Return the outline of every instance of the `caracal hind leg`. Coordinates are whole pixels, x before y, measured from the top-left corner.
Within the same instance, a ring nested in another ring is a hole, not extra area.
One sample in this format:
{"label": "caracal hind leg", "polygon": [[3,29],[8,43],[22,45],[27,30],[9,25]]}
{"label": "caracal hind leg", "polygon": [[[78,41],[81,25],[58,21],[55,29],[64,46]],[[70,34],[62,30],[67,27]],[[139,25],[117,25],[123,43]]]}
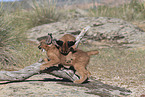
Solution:
{"label": "caracal hind leg", "polygon": [[[90,78],[91,74],[87,69],[87,77]],[[81,76],[78,72],[75,72],[76,75]]]}
{"label": "caracal hind leg", "polygon": [[80,79],[79,80],[75,80],[74,83],[82,84],[80,83],[82,83],[87,79],[88,75],[87,76],[88,72],[85,68],[86,67],[78,66],[80,65],[76,66],[77,65],[74,66],[75,70],[79,73],[80,77]]}

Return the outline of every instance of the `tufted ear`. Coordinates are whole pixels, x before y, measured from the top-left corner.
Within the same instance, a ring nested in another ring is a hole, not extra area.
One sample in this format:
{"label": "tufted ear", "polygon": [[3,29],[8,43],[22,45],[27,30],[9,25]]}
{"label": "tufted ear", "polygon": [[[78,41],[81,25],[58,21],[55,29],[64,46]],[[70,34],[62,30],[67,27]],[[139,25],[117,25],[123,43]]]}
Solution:
{"label": "tufted ear", "polygon": [[56,43],[60,46],[62,46],[63,45],[63,41],[59,40],[57,40]]}
{"label": "tufted ear", "polygon": [[52,40],[53,36],[52,38],[52,33],[48,33],[48,35]]}
{"label": "tufted ear", "polygon": [[52,35],[52,33],[48,33],[48,35]]}
{"label": "tufted ear", "polygon": [[69,47],[73,46],[76,42],[77,41],[69,41],[67,42]]}

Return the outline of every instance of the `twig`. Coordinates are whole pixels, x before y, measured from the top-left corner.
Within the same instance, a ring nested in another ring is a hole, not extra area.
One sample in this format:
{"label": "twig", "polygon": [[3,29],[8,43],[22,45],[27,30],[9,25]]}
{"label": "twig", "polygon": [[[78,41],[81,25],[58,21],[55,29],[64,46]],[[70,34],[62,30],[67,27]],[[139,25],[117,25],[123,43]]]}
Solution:
{"label": "twig", "polygon": [[75,42],[76,48],[77,48],[79,44],[80,41],[83,37],[90,27],[91,26],[88,26],[84,28],[81,32],[76,38],[76,44]]}

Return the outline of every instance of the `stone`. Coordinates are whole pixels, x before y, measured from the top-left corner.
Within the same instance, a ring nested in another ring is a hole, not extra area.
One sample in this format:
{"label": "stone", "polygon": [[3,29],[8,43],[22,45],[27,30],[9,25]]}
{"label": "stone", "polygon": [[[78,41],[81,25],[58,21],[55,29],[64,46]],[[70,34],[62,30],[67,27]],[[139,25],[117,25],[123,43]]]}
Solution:
{"label": "stone", "polygon": [[[59,38],[63,36],[61,35],[68,33],[72,34],[77,35],[81,32],[82,29],[89,25],[91,27],[86,34],[84,38],[88,40],[91,39],[94,41],[106,40],[114,43],[121,44],[127,44],[127,46],[131,47],[135,47],[136,44],[140,44],[138,45],[143,46],[145,45],[145,32],[144,32],[136,26],[125,21],[120,19],[115,18],[101,17],[82,17],[80,18],[74,18],[53,23],[41,25],[33,28],[29,30],[28,38],[31,39],[35,40],[39,37],[47,35],[47,33],[52,33],[54,38],[58,39]],[[116,42],[113,42],[114,41]]]}

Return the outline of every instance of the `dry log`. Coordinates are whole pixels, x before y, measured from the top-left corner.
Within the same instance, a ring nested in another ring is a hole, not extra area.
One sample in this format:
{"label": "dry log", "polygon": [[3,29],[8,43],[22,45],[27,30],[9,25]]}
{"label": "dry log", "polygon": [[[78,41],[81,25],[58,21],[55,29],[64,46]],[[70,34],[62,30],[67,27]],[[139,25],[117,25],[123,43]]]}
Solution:
{"label": "dry log", "polygon": [[64,78],[66,79],[70,79],[68,80],[73,81],[80,78],[75,74],[74,74],[73,70],[69,70],[63,69],[64,70],[59,70],[59,68],[55,66],[47,69],[43,71],[40,71],[40,65],[44,64],[42,62],[38,62],[36,63],[35,63],[29,66],[25,67],[25,68],[18,71],[0,71],[0,81],[22,81],[28,78],[41,72],[42,73],[46,73],[54,75],[58,77]]}

